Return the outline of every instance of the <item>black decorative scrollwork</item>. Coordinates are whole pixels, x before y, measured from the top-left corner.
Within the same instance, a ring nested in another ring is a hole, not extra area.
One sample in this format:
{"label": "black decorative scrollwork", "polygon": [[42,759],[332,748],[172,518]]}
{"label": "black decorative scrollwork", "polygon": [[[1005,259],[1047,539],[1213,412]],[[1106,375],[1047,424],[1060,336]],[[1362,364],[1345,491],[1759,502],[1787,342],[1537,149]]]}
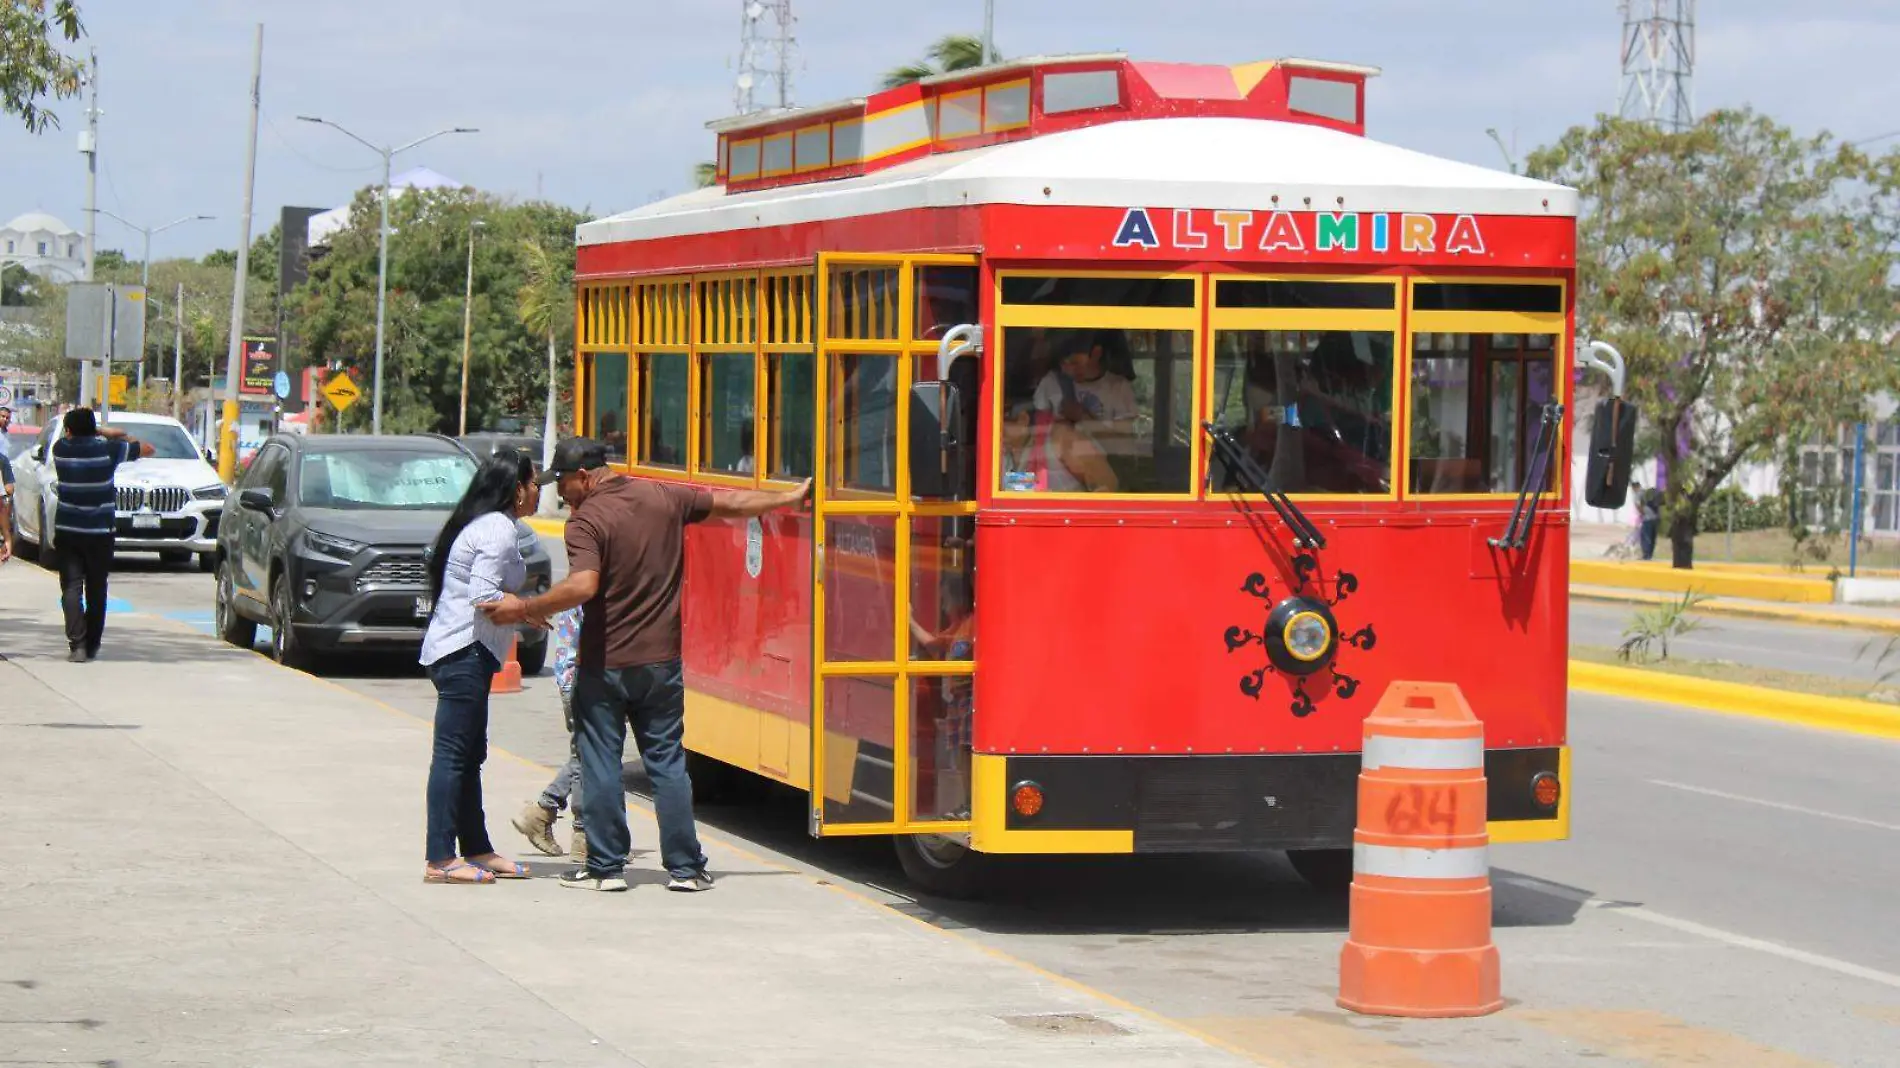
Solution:
{"label": "black decorative scrollwork", "polygon": [[[1323,581],[1321,563],[1312,552],[1301,552],[1292,558],[1290,588],[1277,595],[1268,577],[1259,571],[1247,574],[1239,590],[1250,598],[1267,603],[1269,620],[1276,609],[1284,611],[1286,598],[1305,598],[1315,611],[1327,612],[1316,605],[1321,602],[1329,609],[1342,603],[1361,590],[1361,580],[1351,572],[1337,571],[1329,584]],[[1265,664],[1244,674],[1238,681],[1239,690],[1249,699],[1260,700],[1266,691],[1268,676],[1285,673],[1292,689],[1288,709],[1295,718],[1306,718],[1319,707],[1307,685],[1318,677],[1311,673],[1321,665],[1314,664],[1304,670],[1284,659],[1284,651],[1268,645],[1273,623],[1258,630],[1240,624],[1226,627],[1221,638],[1228,654],[1256,645],[1269,655]],[[1362,685],[1360,678],[1341,670],[1336,659],[1341,648],[1371,652],[1379,642],[1374,626],[1369,622],[1348,634],[1340,633],[1323,669],[1327,674],[1322,693],[1346,702],[1354,699]],[[1271,655],[1283,656],[1277,669]]]}

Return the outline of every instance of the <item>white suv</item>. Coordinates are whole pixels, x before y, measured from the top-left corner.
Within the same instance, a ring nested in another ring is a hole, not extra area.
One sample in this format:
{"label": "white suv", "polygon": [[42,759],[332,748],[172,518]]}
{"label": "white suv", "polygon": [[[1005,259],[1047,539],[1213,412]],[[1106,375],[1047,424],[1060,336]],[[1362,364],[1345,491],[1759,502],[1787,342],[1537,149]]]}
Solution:
{"label": "white suv", "polygon": [[[127,412],[112,412],[106,423],[153,447],[153,455],[120,466],[117,472],[116,551],[157,552],[168,561],[182,563],[196,554],[201,571],[214,571],[217,527],[228,491],[209,462],[210,454],[202,450],[180,422],[168,417]],[[58,544],[53,525],[57,504],[57,481],[49,449],[62,432],[57,424],[46,429],[32,451],[17,462],[14,516],[16,543],[31,555]]]}

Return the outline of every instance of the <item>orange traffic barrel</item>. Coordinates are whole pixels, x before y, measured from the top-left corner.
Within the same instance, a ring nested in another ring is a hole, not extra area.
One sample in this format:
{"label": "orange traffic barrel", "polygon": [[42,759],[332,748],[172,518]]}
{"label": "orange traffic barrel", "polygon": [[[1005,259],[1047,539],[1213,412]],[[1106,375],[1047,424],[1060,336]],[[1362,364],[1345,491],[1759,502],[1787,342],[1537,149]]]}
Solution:
{"label": "orange traffic barrel", "polygon": [[1460,1017],[1486,1015],[1501,1009],[1499,954],[1492,940],[1483,729],[1455,684],[1394,681],[1364,724],[1348,939],[1341,953],[1339,1006],[1363,1014],[1415,1017]]}
{"label": "orange traffic barrel", "polygon": [[508,694],[523,692],[522,669],[517,657],[518,635],[511,637],[507,659],[491,680],[491,694]]}

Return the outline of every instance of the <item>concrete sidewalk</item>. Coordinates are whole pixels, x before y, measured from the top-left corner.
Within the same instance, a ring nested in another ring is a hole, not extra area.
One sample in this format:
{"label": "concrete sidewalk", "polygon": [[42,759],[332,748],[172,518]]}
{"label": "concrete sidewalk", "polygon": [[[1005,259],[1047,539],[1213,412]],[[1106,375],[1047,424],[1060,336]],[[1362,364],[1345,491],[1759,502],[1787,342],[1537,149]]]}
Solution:
{"label": "concrete sidewalk", "polygon": [[[420,882],[428,724],[353,693],[149,616],[114,614],[99,662],[65,664],[51,576],[26,566],[0,568],[0,732],[8,773],[0,779],[0,894],[8,915],[0,951],[0,1061],[60,1063],[286,1065],[393,1064],[1065,1066],[1238,1065],[1244,1060],[1137,1011],[733,847],[707,841],[719,889],[704,895],[666,894],[651,856],[638,857],[635,890],[619,895],[563,893],[549,880],[449,888]],[[508,849],[507,802],[538,790],[544,774],[529,763],[491,752],[486,778],[491,830]],[[654,842],[652,820],[635,809],[635,843]],[[537,876],[565,869],[544,861]]]}

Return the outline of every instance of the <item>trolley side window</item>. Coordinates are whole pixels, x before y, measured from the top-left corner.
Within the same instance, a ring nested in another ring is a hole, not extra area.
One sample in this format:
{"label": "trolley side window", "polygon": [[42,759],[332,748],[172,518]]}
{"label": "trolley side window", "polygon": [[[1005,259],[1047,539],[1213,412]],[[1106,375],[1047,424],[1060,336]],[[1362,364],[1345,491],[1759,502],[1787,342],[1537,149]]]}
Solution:
{"label": "trolley side window", "polygon": [[790,481],[812,476],[816,387],[816,288],[814,274],[808,270],[765,274],[761,281],[759,320],[764,357],[767,460],[764,468],[768,477]]}
{"label": "trolley side window", "polygon": [[[1561,286],[1552,284],[1420,283],[1413,289],[1414,331],[1411,337],[1409,492],[1424,495],[1517,493],[1532,467],[1540,421],[1546,406],[1561,401],[1558,356],[1564,295]],[[1559,466],[1551,463],[1537,492],[1555,490]],[[1565,455],[1553,441],[1553,455]]]}
{"label": "trolley side window", "polygon": [[[1213,419],[1240,440],[1281,491],[1299,494],[1388,495],[1393,492],[1392,468],[1398,285],[1388,280],[1222,279],[1214,280],[1212,399]],[[1242,487],[1218,463],[1211,472],[1213,489],[1231,492]]]}
{"label": "trolley side window", "polygon": [[1004,374],[999,450],[999,491],[1006,493],[1113,493],[1147,495],[1191,495],[1198,281],[1194,278],[1108,275],[1002,277]]}
{"label": "trolley side window", "polygon": [[757,467],[756,436],[757,408],[758,278],[753,274],[699,279],[695,321],[699,428],[695,471],[751,478]]}
{"label": "trolley side window", "polygon": [[628,355],[621,352],[598,352],[591,355],[592,381],[588,396],[589,434],[606,445],[611,461],[623,463],[629,460]]}
{"label": "trolley side window", "polygon": [[688,460],[689,408],[694,310],[692,302],[693,283],[688,279],[664,279],[635,285],[634,300],[636,313],[635,354],[637,449],[632,461],[640,465],[685,470]]}

